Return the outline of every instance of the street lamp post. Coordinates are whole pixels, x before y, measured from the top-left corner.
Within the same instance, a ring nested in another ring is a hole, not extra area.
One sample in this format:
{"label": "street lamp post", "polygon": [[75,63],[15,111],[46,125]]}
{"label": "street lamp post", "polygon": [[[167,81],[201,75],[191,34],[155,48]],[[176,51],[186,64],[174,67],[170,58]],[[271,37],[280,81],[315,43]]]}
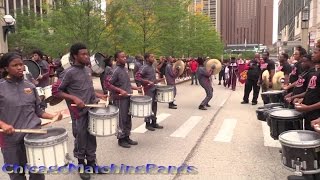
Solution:
{"label": "street lamp post", "polygon": [[302,12],[301,31],[301,44],[304,49],[308,50],[309,37],[308,33],[309,23],[309,8],[307,5],[303,8]]}

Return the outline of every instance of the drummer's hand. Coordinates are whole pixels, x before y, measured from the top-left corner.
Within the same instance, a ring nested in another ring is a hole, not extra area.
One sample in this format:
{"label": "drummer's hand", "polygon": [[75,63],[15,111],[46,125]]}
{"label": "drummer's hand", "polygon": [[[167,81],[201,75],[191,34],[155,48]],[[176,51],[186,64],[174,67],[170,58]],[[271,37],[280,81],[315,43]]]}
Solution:
{"label": "drummer's hand", "polygon": [[122,90],[121,90],[119,94],[121,96],[128,96],[128,93],[126,91]]}
{"label": "drummer's hand", "polygon": [[148,85],[154,85],[154,82],[150,81],[148,81]]}
{"label": "drummer's hand", "polygon": [[300,112],[306,112],[310,111],[310,107],[308,105],[302,104],[295,104],[295,109]]}
{"label": "drummer's hand", "polygon": [[76,96],[73,100],[74,104],[78,105],[77,106],[77,107],[84,108],[85,107],[85,103],[80,99],[77,97]]}
{"label": "drummer's hand", "polygon": [[105,94],[96,93],[96,96],[101,99],[105,101],[109,100],[108,99],[108,95],[106,94]]}
{"label": "drummer's hand", "polygon": [[53,118],[51,118],[52,120],[57,121],[61,120],[63,116],[61,112],[59,112],[55,114]]}
{"label": "drummer's hand", "polygon": [[42,74],[41,76],[40,74],[36,80],[41,80],[43,78]]}
{"label": "drummer's hand", "polygon": [[291,98],[293,97],[286,97],[285,100],[289,103],[291,103],[293,99]]}
{"label": "drummer's hand", "polygon": [[311,125],[315,130],[316,131],[320,133],[320,118],[318,118],[316,119],[312,121],[311,120]]}
{"label": "drummer's hand", "polygon": [[293,103],[297,104],[295,103],[300,104],[301,104],[303,100],[303,98],[295,98],[293,101]]}
{"label": "drummer's hand", "polygon": [[2,124],[1,125],[1,129],[3,129],[4,133],[7,134],[13,134],[15,131],[13,127],[12,126],[5,123],[4,123]]}

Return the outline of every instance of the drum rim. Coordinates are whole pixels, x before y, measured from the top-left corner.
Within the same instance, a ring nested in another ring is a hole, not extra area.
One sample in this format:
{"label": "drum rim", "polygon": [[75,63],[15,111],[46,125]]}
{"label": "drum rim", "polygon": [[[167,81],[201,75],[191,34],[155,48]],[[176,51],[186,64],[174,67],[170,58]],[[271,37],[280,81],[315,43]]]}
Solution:
{"label": "drum rim", "polygon": [[105,108],[114,107],[116,110],[117,111],[112,114],[103,114],[105,115],[98,114],[92,111],[94,109],[96,108],[90,108],[89,111],[89,116],[92,115],[95,117],[100,117],[98,118],[105,117],[113,117],[119,114],[119,108],[117,106],[111,105],[107,105],[109,106]]}
{"label": "drum rim", "polygon": [[288,117],[284,117],[272,115],[271,113],[275,111],[280,111],[285,110],[298,112],[299,114],[299,112],[293,109],[290,109],[284,108],[282,109],[276,109],[273,111],[269,113],[269,116],[273,118],[280,119],[278,118],[283,119],[296,119],[304,117],[303,116],[303,115],[301,112],[299,115]]}
{"label": "drum rim", "polygon": [[[150,103],[152,100],[152,98],[148,96],[144,95],[146,96],[132,96],[130,97],[130,101],[134,103]],[[144,102],[140,102],[134,100],[139,98],[144,98],[145,100]]]}
{"label": "drum rim", "polygon": [[309,142],[311,143],[305,144],[298,143],[296,142],[292,142],[287,140],[283,138],[282,139],[282,135],[287,133],[294,132],[307,132],[305,131],[315,133],[317,132],[306,130],[290,130],[288,131],[282,132],[279,136],[278,138],[280,143],[282,146],[286,146],[288,147],[301,149],[302,148],[315,148],[320,147],[320,139],[311,141],[307,141]]}
{"label": "drum rim", "polygon": [[[265,95],[274,94],[282,94],[286,91],[282,90],[272,90],[270,91],[266,91],[261,93],[261,95]],[[275,91],[278,93],[273,92],[271,91]]]}
{"label": "drum rim", "polygon": [[68,133],[66,129],[62,128],[45,128],[42,130],[55,129],[64,129],[65,131],[65,132],[57,136],[56,135],[54,140],[52,137],[51,137],[44,139],[27,139],[28,134],[24,138],[24,144],[29,147],[48,147],[63,143],[63,142],[67,141],[68,137]]}
{"label": "drum rim", "polygon": [[174,90],[174,86],[172,85],[156,85],[156,90],[164,91],[173,90]]}
{"label": "drum rim", "polygon": [[[320,173],[320,168],[316,170],[305,170],[307,171],[303,170],[300,170],[300,172],[302,172],[304,174],[316,174]],[[283,162],[281,162],[282,166],[286,169],[290,171],[294,172],[297,170],[292,168],[291,168],[283,164]]]}

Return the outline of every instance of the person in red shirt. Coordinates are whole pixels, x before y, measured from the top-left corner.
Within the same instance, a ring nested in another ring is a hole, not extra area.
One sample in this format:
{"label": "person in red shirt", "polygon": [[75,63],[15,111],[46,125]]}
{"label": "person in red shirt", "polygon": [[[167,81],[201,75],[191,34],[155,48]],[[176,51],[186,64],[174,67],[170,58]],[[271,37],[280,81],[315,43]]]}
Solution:
{"label": "person in red shirt", "polygon": [[193,85],[194,83],[195,80],[195,84],[198,85],[198,80],[196,72],[197,72],[199,64],[198,63],[195,59],[192,59],[189,63],[191,74],[192,83],[190,84]]}

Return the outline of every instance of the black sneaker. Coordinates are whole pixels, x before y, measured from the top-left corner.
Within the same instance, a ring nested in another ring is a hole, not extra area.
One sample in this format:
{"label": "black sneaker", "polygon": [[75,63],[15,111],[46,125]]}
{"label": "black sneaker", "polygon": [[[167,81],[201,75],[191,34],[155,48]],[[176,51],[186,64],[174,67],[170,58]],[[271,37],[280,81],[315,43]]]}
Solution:
{"label": "black sneaker", "polygon": [[246,101],[242,101],[241,104],[247,104],[250,103]]}
{"label": "black sneaker", "polygon": [[89,173],[84,173],[86,172],[80,173],[79,171],[80,178],[83,180],[90,180],[91,177]]}
{"label": "black sneaker", "polygon": [[120,138],[122,139],[118,139],[118,145],[124,148],[130,148],[131,147],[130,144],[128,144],[127,140],[126,142],[124,138]]}
{"label": "black sneaker", "polygon": [[208,105],[204,105],[207,107],[211,107],[211,105],[207,104]]}
{"label": "black sneaker", "polygon": [[138,142],[136,141],[131,140],[129,136],[128,135],[125,139],[128,144],[131,145],[138,145]]}
{"label": "black sneaker", "polygon": [[218,85],[221,85],[221,82],[219,82]]}
{"label": "black sneaker", "polygon": [[146,123],[146,124],[145,128],[150,131],[155,131],[155,130],[151,125],[150,123]]}
{"label": "black sneaker", "polygon": [[172,105],[168,107],[170,108],[168,109],[177,109],[177,107]]}
{"label": "black sneaker", "polygon": [[107,174],[103,172],[102,172],[98,165],[97,165],[95,161],[88,161],[87,166],[91,166],[93,169],[93,173],[96,174]]}
{"label": "black sneaker", "polygon": [[257,102],[252,102],[252,105],[257,105]]}
{"label": "black sneaker", "polygon": [[201,110],[207,110],[204,106],[200,105],[199,108]]}
{"label": "black sneaker", "polygon": [[160,125],[156,123],[157,124],[153,124],[152,127],[158,129],[163,129],[163,126],[160,126]]}

